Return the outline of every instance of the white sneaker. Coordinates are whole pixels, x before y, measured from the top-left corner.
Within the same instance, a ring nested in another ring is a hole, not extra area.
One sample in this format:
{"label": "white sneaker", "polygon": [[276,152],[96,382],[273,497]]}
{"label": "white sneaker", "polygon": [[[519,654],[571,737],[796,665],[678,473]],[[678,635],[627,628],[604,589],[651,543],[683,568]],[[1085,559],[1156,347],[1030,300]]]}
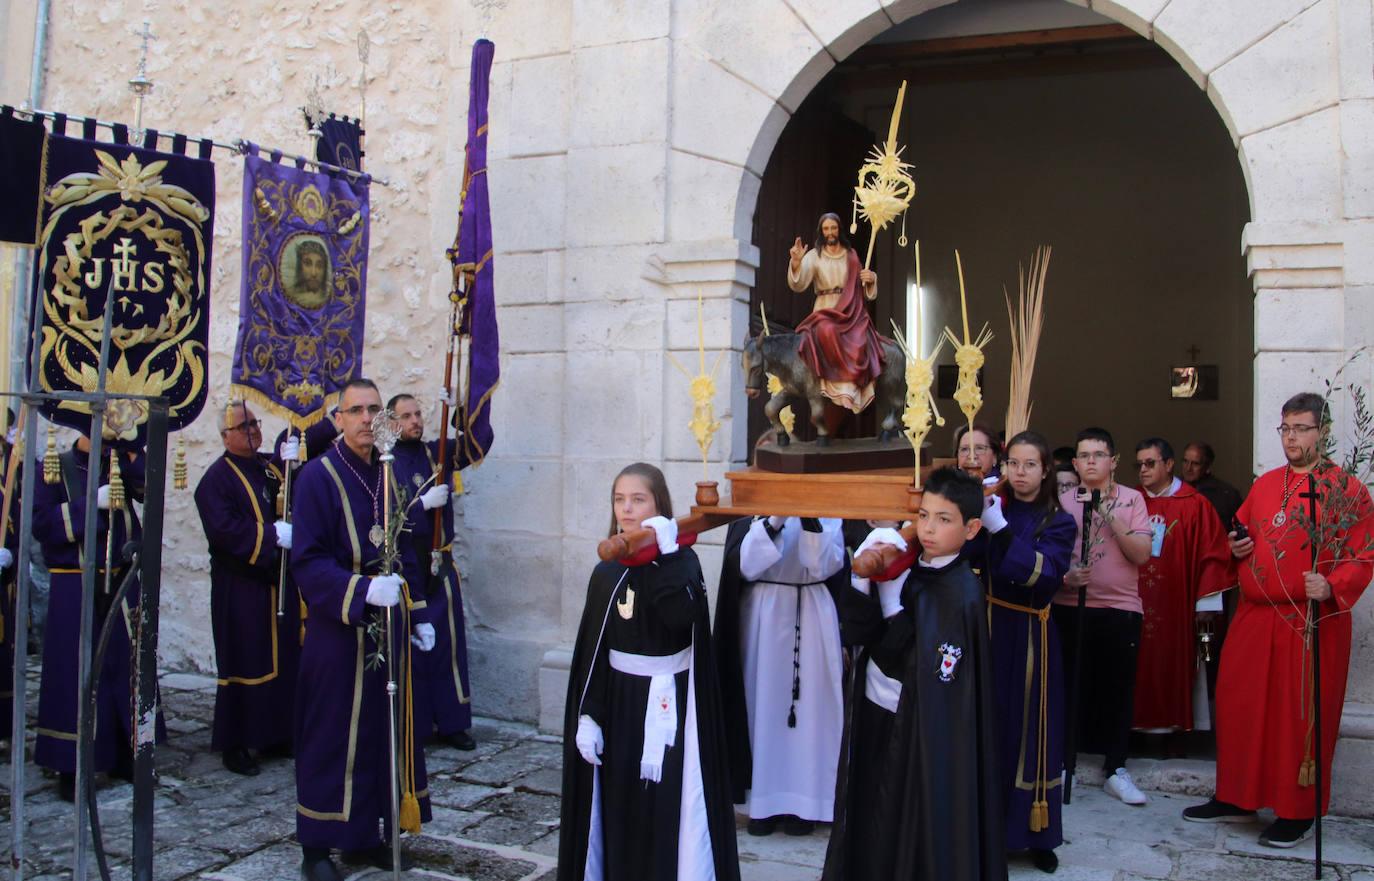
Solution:
{"label": "white sneaker", "polygon": [[1122,766],[1112,775],[1108,777],[1104,785],[1104,790],[1124,803],[1137,806],[1146,804],[1147,796],[1138,788],[1129,772]]}

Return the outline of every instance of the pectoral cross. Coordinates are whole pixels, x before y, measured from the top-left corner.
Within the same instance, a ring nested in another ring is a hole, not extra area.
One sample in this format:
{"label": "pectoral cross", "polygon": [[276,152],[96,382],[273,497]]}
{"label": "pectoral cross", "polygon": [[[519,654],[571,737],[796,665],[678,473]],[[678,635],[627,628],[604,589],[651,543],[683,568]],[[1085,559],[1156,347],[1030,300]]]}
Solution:
{"label": "pectoral cross", "polygon": [[1195,344],[1184,350],[1189,353],[1189,362],[1196,363],[1198,355],[1200,351],[1198,347]]}

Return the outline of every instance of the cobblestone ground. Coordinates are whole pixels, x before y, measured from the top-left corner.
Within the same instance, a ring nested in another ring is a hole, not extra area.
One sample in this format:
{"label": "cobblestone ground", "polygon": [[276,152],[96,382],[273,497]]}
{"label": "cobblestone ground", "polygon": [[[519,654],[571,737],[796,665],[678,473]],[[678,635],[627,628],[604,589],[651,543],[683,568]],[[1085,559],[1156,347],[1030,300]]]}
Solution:
{"label": "cobblestone ground", "polygon": [[[160,881],[207,879],[218,881],[288,881],[299,877],[300,852],[294,841],[294,777],[290,760],[265,760],[260,776],[248,778],[228,773],[208,747],[215,689],[213,679],[172,673],[161,678],[170,741],[158,751],[154,877]],[[473,730],[479,748],[470,754],[432,746],[426,753],[435,819],[405,842],[417,865],[405,878],[486,881],[542,881],[555,878],[561,756],[560,741],[522,725],[479,719]],[[1208,825],[1183,822],[1178,812],[1198,796],[1151,791],[1149,804],[1135,809],[1104,795],[1100,778],[1086,761],[1071,806],[1065,808],[1066,840],[1057,877],[1066,881],[1172,879],[1179,881],[1294,881],[1312,877],[1312,841],[1285,852],[1261,847],[1254,841],[1262,825]],[[57,799],[56,780],[29,763],[26,776],[24,878],[48,881],[72,877],[73,808]],[[819,877],[829,828],[823,825],[811,836],[754,838],[738,830],[742,881],[810,881]],[[1325,823],[1325,879],[1374,881],[1374,821],[1333,817]],[[114,878],[130,878],[130,784],[98,779],[105,842]],[[1136,776],[1146,787],[1170,788],[1171,765],[1140,760]],[[1010,858],[1012,881],[1043,879],[1024,856]],[[11,845],[8,791],[0,792],[0,840]],[[386,879],[389,873],[369,869],[353,872],[350,879]],[[9,751],[0,767],[0,790],[10,787]],[[30,669],[31,699],[36,695],[36,673]],[[99,878],[92,864],[88,878]]]}

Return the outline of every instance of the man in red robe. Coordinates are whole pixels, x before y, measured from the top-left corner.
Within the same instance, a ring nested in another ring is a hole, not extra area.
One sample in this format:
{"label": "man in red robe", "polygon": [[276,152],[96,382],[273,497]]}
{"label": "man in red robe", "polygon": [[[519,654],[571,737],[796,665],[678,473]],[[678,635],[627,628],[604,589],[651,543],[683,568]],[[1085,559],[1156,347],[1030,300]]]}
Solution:
{"label": "man in red robe", "polygon": [[814,286],[815,296],[812,313],[798,325],[796,331],[802,337],[797,351],[802,359],[821,380],[822,394],[838,405],[859,414],[874,397],[874,380],[882,371],[883,337],[874,329],[863,300],[876,298],[877,275],[870,270],[861,267],[859,258],[842,233],[838,215],[827,213],[820,218],[814,250],[807,248],[799,236],[791,250],[787,278],[790,289],[800,293]]}
{"label": "man in red robe", "polygon": [[[1284,403],[1279,432],[1288,463],[1259,477],[1237,515],[1247,533],[1230,532],[1232,556],[1239,562],[1240,600],[1223,651],[1217,688],[1218,754],[1216,795],[1209,802],[1184,809],[1184,819],[1199,822],[1247,822],[1258,807],[1271,806],[1278,818],[1259,837],[1260,844],[1288,848],[1309,836],[1318,805],[1324,814],[1329,804],[1330,771],[1345,695],[1351,643],[1351,611],[1374,572],[1374,506],[1363,483],[1319,455],[1331,420],[1323,397],[1303,392]],[[1311,644],[1306,634],[1309,601],[1315,601],[1320,630],[1321,744],[1315,744]],[[1314,485],[1317,494],[1315,519],[1309,516],[1310,499],[1303,496]],[[1317,562],[1313,567],[1310,534],[1316,536]],[[1315,790],[1318,769],[1322,792]]]}
{"label": "man in red robe", "polygon": [[1192,698],[1197,665],[1194,616],[1215,615],[1222,610],[1220,592],[1235,583],[1227,537],[1215,509],[1196,489],[1174,476],[1174,452],[1167,440],[1155,437],[1140,442],[1136,449],[1137,469],[1152,532],[1151,557],[1139,570],[1139,588],[1144,617],[1137,665],[1133,726],[1138,729],[1192,730],[1194,726]]}

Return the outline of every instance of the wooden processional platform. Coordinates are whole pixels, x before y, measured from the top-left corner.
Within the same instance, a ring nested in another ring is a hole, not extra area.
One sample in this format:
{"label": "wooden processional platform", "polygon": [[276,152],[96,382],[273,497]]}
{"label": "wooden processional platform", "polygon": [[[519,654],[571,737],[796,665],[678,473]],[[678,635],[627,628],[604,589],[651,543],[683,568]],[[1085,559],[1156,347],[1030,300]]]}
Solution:
{"label": "wooden processional platform", "polygon": [[[859,441],[837,441],[826,447],[796,441],[786,447],[763,447],[755,452],[756,465],[725,474],[727,485],[721,488],[713,481],[698,482],[695,502],[687,516],[679,519],[679,531],[701,533],[747,516],[766,515],[911,521],[919,507],[921,491],[914,488],[914,453],[906,441],[882,444],[872,440]],[[617,535],[602,542],[597,553],[605,560],[625,558],[652,539],[652,530],[640,530],[640,534]],[[928,450],[922,450],[922,484],[931,470],[954,463],[954,459],[931,459]]]}

